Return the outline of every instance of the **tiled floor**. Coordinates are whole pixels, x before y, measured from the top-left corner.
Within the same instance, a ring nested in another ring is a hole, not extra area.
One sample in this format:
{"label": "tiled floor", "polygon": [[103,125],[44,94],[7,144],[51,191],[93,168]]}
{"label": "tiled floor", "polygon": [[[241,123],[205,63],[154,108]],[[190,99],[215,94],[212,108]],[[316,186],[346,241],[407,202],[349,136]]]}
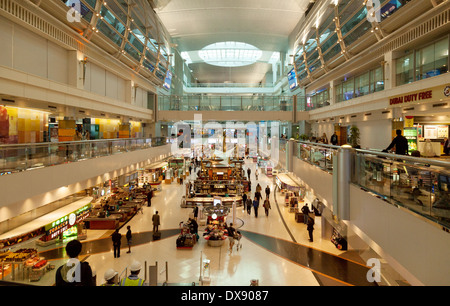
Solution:
{"label": "tiled floor", "polygon": [[[199,282],[201,257],[211,259],[211,286],[249,286],[251,279],[258,279],[259,285],[276,286],[364,285],[372,285],[365,280],[368,268],[354,260],[344,259],[344,252],[337,250],[329,240],[320,238],[320,218],[316,218],[314,242],[309,242],[306,225],[295,222],[293,213],[289,213],[280,194],[274,191],[273,179],[261,174],[258,181],[264,190],[267,184],[271,187],[271,200],[272,208],[267,218],[264,213],[264,209],[260,208],[258,218],[245,212],[241,208],[237,208],[237,216],[243,236],[241,240],[242,248],[229,253],[227,241],[222,247],[210,247],[202,237],[202,227],[199,228],[200,240],[191,250],[181,250],[176,248],[176,241],[179,231],[179,222],[187,222],[191,209],[179,207],[185,189],[178,184],[164,185],[161,191],[156,193],[152,201],[152,207],[144,207],[143,214],[138,214],[127,224],[132,227],[134,245],[130,254],[126,253],[127,247],[124,242],[120,259],[113,257],[111,240],[107,231],[88,231],[88,239],[83,242],[83,256],[96,272],[98,285],[103,284],[103,275],[107,269],[112,268],[122,274],[134,259],[153,266],[157,261],[159,271],[158,282],[162,284],[165,280],[165,263],[168,262],[168,284],[189,284]],[[162,240],[152,241],[152,216],[155,211],[160,211]],[[53,259],[56,267],[64,261],[64,251],[61,247],[52,249],[41,254],[48,259]],[[245,166],[250,166],[255,173],[255,164],[247,161]],[[253,193],[257,183],[252,173]],[[52,274],[42,280],[51,283]],[[125,236],[126,226],[119,231]],[[277,195],[278,208],[273,195]]]}

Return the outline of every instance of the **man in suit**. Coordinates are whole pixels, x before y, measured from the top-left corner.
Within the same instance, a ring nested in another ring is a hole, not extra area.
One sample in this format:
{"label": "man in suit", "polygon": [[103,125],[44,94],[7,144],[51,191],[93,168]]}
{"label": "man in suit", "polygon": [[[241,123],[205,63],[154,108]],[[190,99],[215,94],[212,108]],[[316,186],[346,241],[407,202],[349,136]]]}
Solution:
{"label": "man in suit", "polygon": [[158,232],[159,227],[160,223],[160,214],[159,216],[158,211],[156,211],[156,212],[152,217],[153,227],[153,231],[154,233]]}

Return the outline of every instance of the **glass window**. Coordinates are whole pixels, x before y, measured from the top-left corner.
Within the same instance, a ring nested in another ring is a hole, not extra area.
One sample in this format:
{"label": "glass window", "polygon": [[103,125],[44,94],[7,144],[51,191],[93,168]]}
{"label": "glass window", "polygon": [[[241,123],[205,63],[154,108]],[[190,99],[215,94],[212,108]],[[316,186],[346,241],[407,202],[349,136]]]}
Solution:
{"label": "glass window", "polygon": [[321,35],[323,31],[329,27],[331,28],[336,26],[333,20],[335,16],[333,12],[327,17],[327,18],[319,27],[318,31]]}
{"label": "glass window", "polygon": [[384,75],[383,70],[381,67],[374,70],[370,71],[371,75],[371,89],[370,87],[371,92],[378,92],[384,90]]}
{"label": "glass window", "polygon": [[343,83],[343,101],[345,101],[353,99],[354,95],[354,79],[352,78]]}
{"label": "glass window", "polygon": [[338,37],[336,33],[335,33],[326,41],[325,42],[321,47],[322,53],[324,53],[331,47],[338,42]]}
{"label": "glass window", "polygon": [[341,25],[341,32],[343,37],[354,29],[359,23],[365,19],[367,20],[367,9],[365,6],[348,21],[345,24]]}
{"label": "glass window", "polygon": [[363,3],[363,1],[357,0],[353,0],[353,1],[345,7],[343,12],[339,11],[339,18],[341,26],[343,26],[353,14],[357,15],[359,14],[355,14],[355,12],[359,12],[363,6],[365,7],[365,5]]}
{"label": "glass window", "polygon": [[105,18],[102,20],[104,20],[117,30],[118,33],[122,35],[124,35],[125,31],[125,27],[123,23],[121,23],[119,19],[117,19],[115,15],[110,12],[106,7],[103,7],[101,11],[101,15]]}
{"label": "glass window", "polygon": [[416,80],[420,80],[428,78],[439,75],[448,71],[448,37],[432,45],[426,47],[416,52]]}
{"label": "glass window", "polygon": [[447,36],[446,38],[440,41],[435,44],[435,68],[439,75],[440,74],[447,73],[448,71],[449,48],[449,39]]}
{"label": "glass window", "polygon": [[337,43],[337,44],[324,54],[323,57],[324,61],[327,62],[333,58],[334,57],[341,52],[341,49],[340,44]]}
{"label": "glass window", "polygon": [[[108,1],[107,3],[107,7],[108,7],[110,11],[112,11],[114,15],[118,17],[124,24],[127,24],[127,15],[126,11],[125,11],[113,1]],[[106,8],[105,6],[104,8]]]}
{"label": "glass window", "polygon": [[342,96],[342,84],[338,84],[340,85],[336,85],[334,88],[336,100],[336,102],[341,102],[343,101]]}
{"label": "glass window", "polygon": [[140,55],[136,49],[132,47],[128,42],[125,46],[125,51],[135,59],[138,61],[140,61]]}
{"label": "glass window", "polygon": [[113,29],[100,19],[99,18],[97,25],[97,29],[106,36],[113,42],[117,45],[120,46],[122,42],[123,38],[115,31]]}
{"label": "glass window", "polygon": [[355,29],[351,32],[345,37],[344,38],[344,42],[346,46],[349,46],[359,39],[359,38],[371,29],[371,25],[365,18],[365,21]]}
{"label": "glass window", "polygon": [[369,94],[370,90],[369,86],[370,88],[369,72],[365,73],[365,74],[355,77],[355,97],[358,97],[363,96]]}
{"label": "glass window", "polygon": [[144,46],[139,39],[138,39],[131,33],[129,33],[128,38],[129,43],[133,45],[140,53],[143,53],[144,47]]}
{"label": "glass window", "polygon": [[414,82],[414,53],[412,53],[396,60],[396,85],[398,86],[411,83]]}

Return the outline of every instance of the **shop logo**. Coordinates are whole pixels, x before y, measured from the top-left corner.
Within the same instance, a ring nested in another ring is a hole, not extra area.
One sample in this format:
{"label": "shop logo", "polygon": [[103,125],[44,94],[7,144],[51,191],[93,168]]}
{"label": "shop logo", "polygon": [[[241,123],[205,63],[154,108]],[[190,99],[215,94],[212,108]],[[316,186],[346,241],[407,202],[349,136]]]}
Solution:
{"label": "shop logo", "polygon": [[171,145],[171,153],[175,156],[189,156],[210,158],[214,157],[226,159],[229,158],[245,158],[247,152],[249,156],[256,156],[261,153],[265,156],[270,158],[274,168],[278,164],[279,150],[279,122],[273,122],[269,124],[265,122],[257,124],[254,122],[241,123],[243,122],[228,122],[224,125],[217,122],[209,122],[203,125],[202,114],[194,114],[194,123],[191,125],[183,121],[180,121],[173,124],[171,134],[177,136]]}
{"label": "shop logo", "polygon": [[444,94],[446,97],[450,97],[450,86],[447,86],[444,90]]}
{"label": "shop logo", "polygon": [[70,8],[67,13],[67,20],[72,23],[73,22],[80,22],[81,20],[81,4],[80,0],[69,0],[67,4]]}
{"label": "shop logo", "polygon": [[379,259],[375,258],[369,258],[366,265],[369,267],[373,267],[367,272],[366,277],[367,281],[371,283],[376,282],[378,283],[381,282],[381,263]]}
{"label": "shop logo", "polygon": [[371,23],[377,22],[380,23],[381,21],[381,9],[380,11],[381,5],[380,0],[368,0],[366,4],[367,8],[367,20]]}

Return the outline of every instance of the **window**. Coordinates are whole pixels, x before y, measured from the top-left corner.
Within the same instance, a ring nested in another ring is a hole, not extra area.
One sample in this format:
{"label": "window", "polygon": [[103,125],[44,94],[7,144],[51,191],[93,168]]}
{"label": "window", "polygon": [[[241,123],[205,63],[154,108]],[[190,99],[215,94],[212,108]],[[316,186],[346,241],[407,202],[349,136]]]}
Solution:
{"label": "window", "polygon": [[384,90],[384,75],[383,68],[381,67],[370,71],[370,78],[371,82],[370,87],[370,93],[377,92]]}
{"label": "window", "polygon": [[362,96],[372,93],[384,90],[384,76],[383,69],[384,68],[380,67],[369,71],[361,75],[347,79],[343,82],[335,87],[335,92],[336,102],[341,102],[346,101]]}
{"label": "window", "polygon": [[437,42],[418,50],[411,52],[411,53],[396,60],[396,85],[399,86],[443,74],[448,72],[449,50],[449,38],[445,37]]}
{"label": "window", "polygon": [[414,53],[412,53],[408,55],[396,60],[396,84],[397,86],[407,84],[414,82]]}
{"label": "window", "polygon": [[449,42],[448,37],[436,43],[426,47],[416,52],[416,80],[420,80],[428,78],[442,74],[448,72],[448,58]]}
{"label": "window", "polygon": [[369,72],[355,78],[355,97],[358,97],[363,96],[369,94],[370,90],[370,74]]}

